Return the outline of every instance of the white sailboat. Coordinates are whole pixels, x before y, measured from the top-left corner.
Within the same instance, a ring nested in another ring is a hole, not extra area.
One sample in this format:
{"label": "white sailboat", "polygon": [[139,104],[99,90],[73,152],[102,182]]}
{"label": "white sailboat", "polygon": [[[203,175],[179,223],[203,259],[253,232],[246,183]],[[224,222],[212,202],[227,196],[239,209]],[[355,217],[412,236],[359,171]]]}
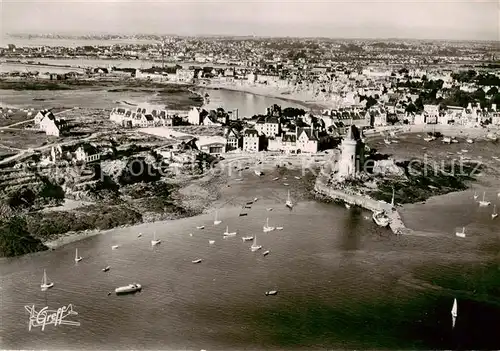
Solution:
{"label": "white sailboat", "polygon": [[225,232],[223,234],[224,237],[234,236],[238,233],[236,232],[229,232],[229,229],[227,225]]}
{"label": "white sailboat", "polygon": [[214,225],[219,225],[222,221],[218,219],[218,212],[217,210],[215,214]]}
{"label": "white sailboat", "polygon": [[156,237],[156,233],[154,233],[154,237],[152,241],[151,239],[151,245],[154,246],[155,246],[161,243],[161,240],[157,240]]}
{"label": "white sailboat", "polygon": [[473,195],[474,200],[477,200],[478,197],[477,192],[474,192],[474,197]]}
{"label": "white sailboat", "polygon": [[465,232],[465,228],[464,226],[461,232],[456,232],[456,236],[458,237],[465,238],[466,236]]}
{"label": "white sailboat", "polygon": [[75,262],[78,262],[82,260],[83,259],[82,257],[78,255],[78,250],[76,247],[75,258]]}
{"label": "white sailboat", "polygon": [[453,306],[451,311],[452,319],[452,328],[456,327],[455,326],[456,320],[458,316],[457,300],[455,298],[454,301]]}
{"label": "white sailboat", "polygon": [[485,192],[483,192],[483,197],[481,201],[479,201],[479,206],[482,207],[486,207],[490,205],[491,204],[490,202],[485,200]]}
{"label": "white sailboat", "polygon": [[44,273],[41,285],[41,289],[42,291],[46,291],[48,289],[53,287],[55,283],[51,282],[49,284],[48,279],[46,274],[46,270],[44,268]]}
{"label": "white sailboat", "polygon": [[270,232],[276,229],[274,228],[276,227],[273,227],[269,226],[269,218],[266,219],[266,224],[267,225],[263,226],[263,232]]}
{"label": "white sailboat", "polygon": [[261,245],[257,245],[257,243],[256,234],[254,237],[252,246],[250,248],[251,251],[254,252],[259,250],[263,247]]}
{"label": "white sailboat", "polygon": [[293,208],[293,204],[290,197],[290,191],[288,191],[288,194],[286,204],[285,202],[286,207],[290,208],[291,209]]}
{"label": "white sailboat", "polygon": [[491,218],[494,219],[498,216],[498,214],[496,210],[496,205],[494,205],[493,212],[491,215]]}

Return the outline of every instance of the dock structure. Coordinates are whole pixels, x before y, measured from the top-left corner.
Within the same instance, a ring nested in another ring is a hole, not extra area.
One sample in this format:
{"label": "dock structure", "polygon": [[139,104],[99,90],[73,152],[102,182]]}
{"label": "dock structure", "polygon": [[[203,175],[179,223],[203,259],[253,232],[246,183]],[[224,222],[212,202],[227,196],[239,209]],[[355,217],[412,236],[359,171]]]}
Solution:
{"label": "dock structure", "polygon": [[403,234],[410,234],[411,230],[406,227],[398,211],[389,203],[375,200],[363,195],[355,194],[351,194],[339,189],[335,189],[325,185],[325,181],[326,175],[320,173],[315,185],[315,191],[330,198],[344,201],[346,203],[364,208],[373,212],[381,211],[385,211],[388,215],[390,219],[390,223],[389,226],[393,233],[398,235]]}

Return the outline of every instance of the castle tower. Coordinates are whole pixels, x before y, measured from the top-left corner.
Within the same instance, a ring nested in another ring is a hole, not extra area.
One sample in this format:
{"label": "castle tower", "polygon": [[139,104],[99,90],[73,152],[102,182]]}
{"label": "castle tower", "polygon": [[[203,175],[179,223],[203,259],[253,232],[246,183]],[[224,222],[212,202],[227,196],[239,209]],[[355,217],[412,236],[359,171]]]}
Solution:
{"label": "castle tower", "polygon": [[341,144],[341,151],[338,170],[338,174],[339,178],[344,178],[351,177],[355,176],[363,162],[363,150],[364,148],[360,140],[359,132],[355,126],[351,125],[348,130],[346,136]]}

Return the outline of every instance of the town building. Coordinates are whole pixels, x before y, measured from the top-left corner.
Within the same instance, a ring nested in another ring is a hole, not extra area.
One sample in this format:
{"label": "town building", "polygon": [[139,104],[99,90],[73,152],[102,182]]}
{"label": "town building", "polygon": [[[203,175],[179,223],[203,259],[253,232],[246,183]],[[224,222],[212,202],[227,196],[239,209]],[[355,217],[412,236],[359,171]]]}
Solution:
{"label": "town building", "polygon": [[340,149],[341,150],[338,165],[338,178],[343,179],[353,177],[359,172],[363,170],[364,164],[364,145],[361,140],[361,135],[357,127],[351,124],[345,137],[342,141]]}
{"label": "town building", "polygon": [[296,143],[297,153],[318,153],[318,146],[319,140],[317,132],[310,127],[308,128],[296,128]]}
{"label": "town building", "polygon": [[259,133],[254,129],[248,129],[244,132],[243,139],[243,151],[248,152],[255,152],[259,151],[260,144],[260,140]]}

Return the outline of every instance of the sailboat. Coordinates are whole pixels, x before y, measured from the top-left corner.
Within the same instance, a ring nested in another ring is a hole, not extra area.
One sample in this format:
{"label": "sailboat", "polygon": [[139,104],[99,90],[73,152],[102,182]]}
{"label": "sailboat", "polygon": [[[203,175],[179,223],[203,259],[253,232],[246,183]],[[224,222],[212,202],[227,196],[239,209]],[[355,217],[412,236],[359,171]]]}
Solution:
{"label": "sailboat", "polygon": [[266,224],[267,225],[263,226],[263,232],[270,232],[276,229],[274,228],[276,227],[273,227],[269,226],[269,218],[266,219]]}
{"label": "sailboat", "polygon": [[479,206],[482,207],[486,207],[490,205],[491,203],[489,201],[485,201],[485,192],[483,192],[483,198],[480,202],[479,200]]}
{"label": "sailboat", "polygon": [[288,194],[286,204],[285,202],[286,207],[290,208],[291,209],[293,208],[293,204],[290,197],[290,191],[288,191]]}
{"label": "sailboat", "polygon": [[157,240],[156,237],[156,233],[154,233],[154,238],[155,239],[151,240],[151,245],[154,246],[155,246],[161,243],[161,240]]}
{"label": "sailboat", "polygon": [[41,289],[42,291],[46,291],[48,289],[53,287],[54,285],[54,283],[52,282],[49,283],[47,277],[45,269],[44,268],[44,273],[41,285]]}
{"label": "sailboat", "polygon": [[456,236],[458,237],[465,238],[466,236],[465,231],[465,227],[463,227],[462,232],[456,232]]}
{"label": "sailboat", "polygon": [[453,306],[451,311],[452,319],[452,328],[456,327],[455,326],[456,321],[458,314],[457,301],[455,298],[454,301]]}
{"label": "sailboat", "polygon": [[217,225],[221,223],[222,221],[218,219],[218,213],[217,210],[215,214],[214,225]]}
{"label": "sailboat", "polygon": [[223,234],[224,237],[234,236],[238,233],[236,232],[229,232],[229,229],[227,225],[225,232]]}
{"label": "sailboat", "polygon": [[83,259],[82,257],[78,255],[78,250],[76,247],[75,258],[75,262],[78,262],[82,260]]}
{"label": "sailboat", "polygon": [[257,243],[256,234],[254,237],[252,246],[250,248],[251,251],[254,252],[259,250],[263,247],[261,245],[257,245]]}
{"label": "sailboat", "polygon": [[496,210],[496,205],[494,205],[493,212],[491,215],[491,218],[494,219],[498,216],[498,214]]}
{"label": "sailboat", "polygon": [[474,197],[473,195],[474,200],[477,200],[478,197],[477,192],[474,192]]}

